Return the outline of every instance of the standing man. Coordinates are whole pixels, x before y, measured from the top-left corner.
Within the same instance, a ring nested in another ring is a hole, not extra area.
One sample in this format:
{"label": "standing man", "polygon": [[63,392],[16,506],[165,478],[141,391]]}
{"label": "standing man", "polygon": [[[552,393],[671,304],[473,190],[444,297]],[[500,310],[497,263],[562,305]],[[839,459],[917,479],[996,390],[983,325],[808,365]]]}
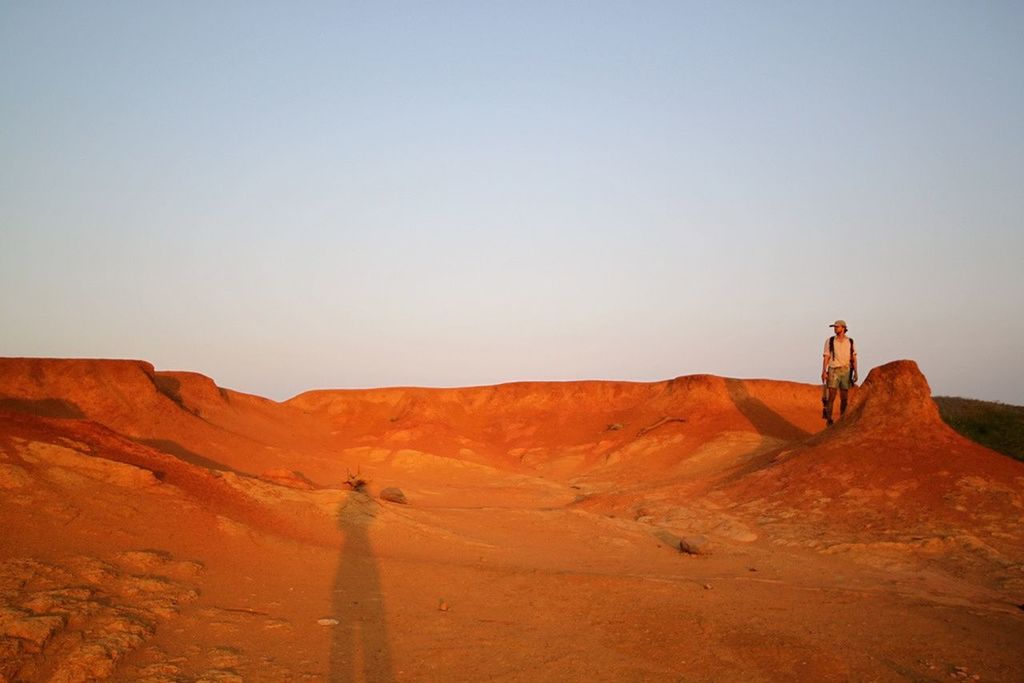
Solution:
{"label": "standing man", "polygon": [[828,387],[827,403],[824,416],[829,426],[833,424],[832,414],[837,388],[840,394],[840,418],[846,412],[848,401],[848,391],[857,380],[857,357],[852,338],[847,336],[847,323],[843,320],[836,320],[831,326],[836,334],[825,341],[823,356],[822,380]]}

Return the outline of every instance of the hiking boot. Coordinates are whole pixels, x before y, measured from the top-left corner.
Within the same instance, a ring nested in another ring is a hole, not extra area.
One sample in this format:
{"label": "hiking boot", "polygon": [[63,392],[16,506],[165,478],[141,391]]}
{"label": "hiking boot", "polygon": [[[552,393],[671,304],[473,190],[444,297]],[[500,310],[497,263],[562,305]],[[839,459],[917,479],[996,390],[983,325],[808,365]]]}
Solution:
{"label": "hiking boot", "polygon": [[834,423],[832,418],[830,417],[826,419],[826,426],[832,426]]}

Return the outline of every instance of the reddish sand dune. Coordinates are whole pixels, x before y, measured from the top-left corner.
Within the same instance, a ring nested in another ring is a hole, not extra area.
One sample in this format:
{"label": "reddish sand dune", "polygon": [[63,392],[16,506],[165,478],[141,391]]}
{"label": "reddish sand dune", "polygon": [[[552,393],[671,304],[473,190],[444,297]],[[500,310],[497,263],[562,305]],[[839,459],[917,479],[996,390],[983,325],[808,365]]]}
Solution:
{"label": "reddish sand dune", "polygon": [[456,389],[399,388],[308,392],[282,403],[226,390],[195,373],[161,372],[139,361],[0,359],[0,681],[383,680],[413,681],[568,680],[1021,680],[1024,670],[1018,643],[1024,634],[1024,466],[963,439],[943,425],[916,364],[904,360],[873,369],[842,421],[822,431],[818,386],[697,375],[656,383],[591,382],[523,383]]}

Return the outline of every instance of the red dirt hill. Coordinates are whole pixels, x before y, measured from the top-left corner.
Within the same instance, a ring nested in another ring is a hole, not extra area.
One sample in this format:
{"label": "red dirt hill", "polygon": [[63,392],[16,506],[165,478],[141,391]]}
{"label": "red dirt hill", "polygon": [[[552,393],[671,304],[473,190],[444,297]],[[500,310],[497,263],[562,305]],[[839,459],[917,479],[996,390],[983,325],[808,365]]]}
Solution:
{"label": "red dirt hill", "polygon": [[[901,360],[875,368],[854,395],[848,415],[826,430],[821,422],[819,386],[699,375],[658,382],[534,382],[454,389],[313,390],[281,403],[224,389],[195,372],[159,372],[143,361],[12,359],[0,362],[0,680],[574,680],[923,680],[973,674],[994,680],[1020,680],[1024,667],[1012,646],[1024,635],[1024,527],[1024,465],[968,441],[943,424],[916,363]],[[399,487],[407,505],[378,500],[384,487]],[[686,559],[679,554],[680,539],[707,555]],[[364,492],[350,491],[344,481],[369,480]]]}

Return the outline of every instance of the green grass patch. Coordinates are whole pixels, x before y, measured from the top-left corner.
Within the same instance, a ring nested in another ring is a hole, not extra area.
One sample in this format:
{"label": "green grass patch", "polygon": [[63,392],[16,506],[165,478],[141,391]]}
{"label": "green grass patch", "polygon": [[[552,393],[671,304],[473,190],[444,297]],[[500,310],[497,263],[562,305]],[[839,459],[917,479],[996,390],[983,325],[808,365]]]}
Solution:
{"label": "green grass patch", "polygon": [[944,421],[957,432],[978,443],[991,449],[1024,462],[1024,407],[1007,404],[955,397],[938,397],[933,398]]}

